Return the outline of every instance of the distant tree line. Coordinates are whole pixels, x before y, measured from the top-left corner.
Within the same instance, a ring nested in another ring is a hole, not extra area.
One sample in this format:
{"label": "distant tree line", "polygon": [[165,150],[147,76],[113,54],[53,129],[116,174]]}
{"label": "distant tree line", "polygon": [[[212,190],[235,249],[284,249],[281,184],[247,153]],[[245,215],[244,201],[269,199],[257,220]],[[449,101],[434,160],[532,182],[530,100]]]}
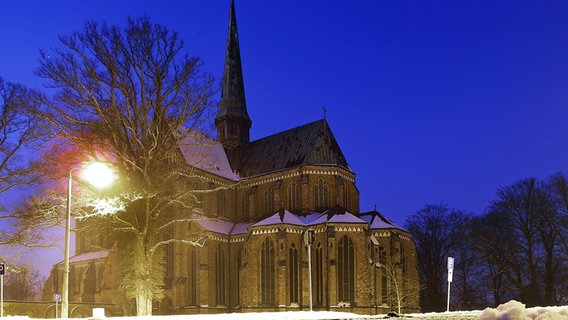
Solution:
{"label": "distant tree line", "polygon": [[404,227],[413,234],[418,254],[418,267],[422,283],[421,306],[423,311],[442,311],[446,309],[447,289],[447,257],[455,258],[453,281],[451,285],[451,308],[466,310],[498,305],[512,299],[523,302],[528,306],[541,306],[562,305],[568,303],[568,182],[564,173],[557,173],[544,180],[527,178],[497,190],[496,196],[482,215],[474,215],[465,211],[451,208],[445,203],[425,206],[407,219]]}

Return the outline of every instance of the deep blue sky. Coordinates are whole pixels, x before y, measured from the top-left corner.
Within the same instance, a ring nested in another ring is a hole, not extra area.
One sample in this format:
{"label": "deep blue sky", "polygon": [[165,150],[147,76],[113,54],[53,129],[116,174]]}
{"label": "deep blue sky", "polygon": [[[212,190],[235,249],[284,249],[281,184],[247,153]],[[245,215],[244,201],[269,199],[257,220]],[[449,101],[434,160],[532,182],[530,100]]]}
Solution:
{"label": "deep blue sky", "polygon": [[[323,118],[323,105],[328,109],[327,119],[357,178],[362,212],[376,208],[400,224],[411,214],[429,203],[447,202],[450,206],[478,214],[484,211],[498,188],[530,176],[544,178],[558,171],[567,172],[568,156],[568,1],[380,1],[288,0],[282,1],[236,0],[236,7],[248,110],[253,122],[251,137],[255,139]],[[128,16],[136,17],[145,15],[179,33],[186,43],[186,53],[201,57],[205,69],[221,80],[230,0],[130,1],[22,1],[5,3],[0,12],[0,77],[39,89],[41,81],[32,74],[37,69],[38,49],[59,46],[58,37],[81,29],[86,18],[122,25]]]}

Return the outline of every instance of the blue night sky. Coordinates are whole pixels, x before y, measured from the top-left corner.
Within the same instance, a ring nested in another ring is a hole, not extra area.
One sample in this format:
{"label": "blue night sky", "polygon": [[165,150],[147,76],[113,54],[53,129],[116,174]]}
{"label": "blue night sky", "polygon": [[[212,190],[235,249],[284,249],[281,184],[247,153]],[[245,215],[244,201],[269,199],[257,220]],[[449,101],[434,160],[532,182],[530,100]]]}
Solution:
{"label": "blue night sky", "polygon": [[[253,122],[250,138],[255,139],[323,118],[322,106],[327,108],[327,120],[357,178],[362,212],[376,208],[399,224],[426,204],[445,202],[451,207],[482,214],[498,188],[531,176],[543,178],[560,171],[567,172],[568,156],[568,1],[435,1],[235,0],[248,110]],[[41,79],[34,77],[40,49],[59,45],[57,37],[81,29],[86,19],[123,25],[127,17],[149,16],[153,21],[178,32],[185,42],[187,53],[201,58],[205,69],[220,81],[222,75],[230,0],[136,1],[23,1],[6,2],[0,12],[0,76],[9,81],[18,82],[34,88],[41,88]]]}

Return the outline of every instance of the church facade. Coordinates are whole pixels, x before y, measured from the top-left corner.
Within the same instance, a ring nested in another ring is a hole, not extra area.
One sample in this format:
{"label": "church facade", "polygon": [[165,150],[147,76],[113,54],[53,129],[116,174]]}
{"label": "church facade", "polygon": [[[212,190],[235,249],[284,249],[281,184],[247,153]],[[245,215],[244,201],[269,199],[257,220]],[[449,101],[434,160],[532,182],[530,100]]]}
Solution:
{"label": "church facade", "polygon": [[[190,231],[178,227],[172,231],[181,235],[190,232],[205,240],[202,247],[171,243],[165,250],[166,275],[165,282],[165,297],[155,303],[155,314],[178,314],[314,310],[332,310],[371,314],[394,311],[417,312],[419,307],[419,285],[415,247],[410,234],[377,211],[360,212],[356,175],[352,171],[325,118],[253,141],[249,134],[252,122],[247,111],[234,5],[231,1],[227,47],[220,105],[215,121],[217,140],[208,144],[206,155],[196,163],[193,148],[180,146],[180,150],[188,166],[192,166],[201,178],[192,185],[195,189],[216,190],[196,196],[195,222]],[[71,258],[70,302],[115,304],[116,281],[111,271],[114,257],[109,243],[106,250],[92,250],[86,235],[77,234],[76,255]],[[47,297],[58,289],[63,269],[60,264],[55,266],[44,290]]]}

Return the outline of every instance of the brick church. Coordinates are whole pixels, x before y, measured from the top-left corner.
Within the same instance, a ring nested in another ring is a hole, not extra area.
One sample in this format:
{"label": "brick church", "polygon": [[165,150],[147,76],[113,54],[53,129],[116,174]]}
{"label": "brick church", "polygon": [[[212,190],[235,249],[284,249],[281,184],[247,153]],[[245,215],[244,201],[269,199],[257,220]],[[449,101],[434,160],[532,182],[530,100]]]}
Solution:
{"label": "brick church", "polygon": [[[371,314],[394,311],[411,312],[419,311],[419,291],[416,255],[412,235],[377,211],[359,212],[359,191],[355,185],[356,175],[352,171],[325,118],[253,141],[249,134],[252,123],[246,104],[234,4],[231,0],[228,38],[220,104],[216,118],[217,138],[201,147],[179,146],[186,166],[191,166],[199,178],[192,186],[197,189],[218,190],[197,195],[193,215],[199,217],[190,230],[174,229],[176,233],[195,233],[196,238],[204,239],[202,246],[170,244],[165,251],[165,298],[154,303],[156,314],[181,314],[311,310],[332,310]],[[76,237],[76,254],[71,259],[69,303],[84,303],[115,304],[117,286],[110,270],[113,259],[119,259],[108,244],[107,250],[92,249],[87,236],[78,233]],[[60,286],[63,269],[61,263],[54,267],[44,289],[45,296],[50,297]],[[70,307],[70,317],[76,316]]]}

